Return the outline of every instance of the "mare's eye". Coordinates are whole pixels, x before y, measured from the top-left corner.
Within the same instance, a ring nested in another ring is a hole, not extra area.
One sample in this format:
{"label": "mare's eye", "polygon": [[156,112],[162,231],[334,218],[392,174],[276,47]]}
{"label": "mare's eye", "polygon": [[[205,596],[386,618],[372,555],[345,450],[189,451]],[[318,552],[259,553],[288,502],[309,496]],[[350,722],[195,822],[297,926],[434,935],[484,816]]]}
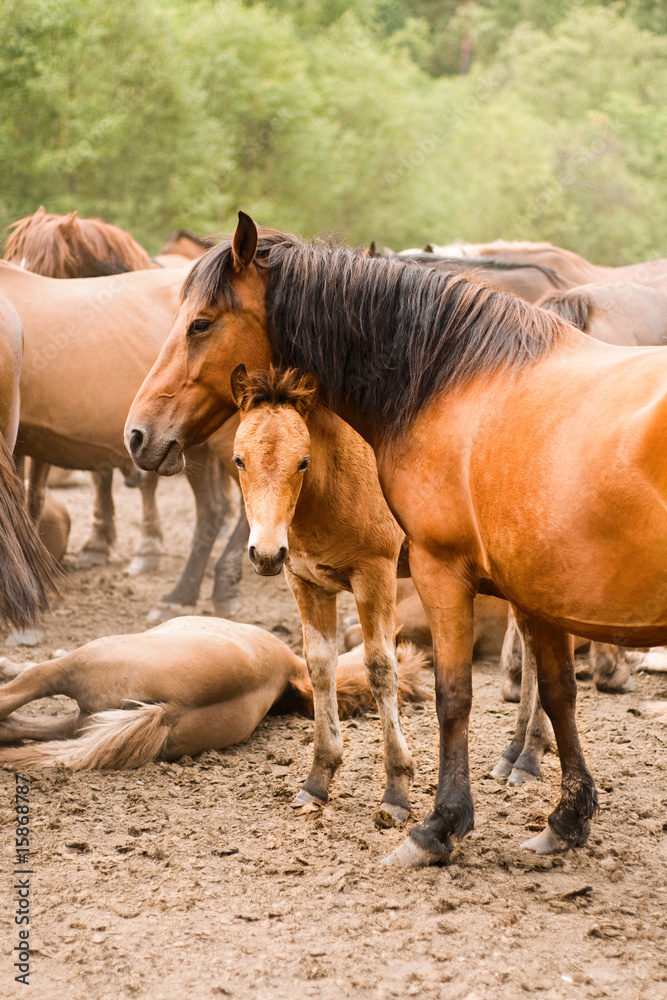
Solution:
{"label": "mare's eye", "polygon": [[189,326],[187,331],[188,335],[199,334],[206,332],[212,325],[212,321],[201,318],[197,318]]}
{"label": "mare's eye", "polygon": [[300,472],[304,472],[307,468],[310,462],[310,458],[306,456],[301,462],[298,467],[298,471]]}
{"label": "mare's eye", "polygon": [[235,455],[234,457],[234,461],[236,465],[240,470],[244,470],[245,466],[243,461],[239,456]]}

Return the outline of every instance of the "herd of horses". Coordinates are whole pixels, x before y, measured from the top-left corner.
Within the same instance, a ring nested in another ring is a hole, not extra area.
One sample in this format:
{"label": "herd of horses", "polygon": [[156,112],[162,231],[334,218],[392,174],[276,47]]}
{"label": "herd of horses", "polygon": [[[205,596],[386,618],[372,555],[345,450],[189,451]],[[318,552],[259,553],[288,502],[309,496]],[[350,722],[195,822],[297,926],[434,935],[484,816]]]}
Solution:
{"label": "herd of horses", "polygon": [[[234,237],[211,240],[183,231],[172,235],[158,258],[150,258],[127,233],[99,221],[39,212],[15,225],[0,265],[0,293],[7,301],[7,342],[24,340],[9,384],[2,483],[9,483],[15,507],[0,508],[2,533],[23,530],[3,563],[0,614],[19,627],[37,618],[58,575],[36,540],[50,465],[92,470],[97,494],[92,535],[79,557],[82,566],[106,560],[114,538],[111,486],[114,467],[140,487],[145,519],[131,572],[155,569],[162,548],[155,497],[159,477],[184,471],[193,490],[197,515],[191,554],[180,581],[152,613],[152,621],[175,616],[195,605],[212,545],[230,514],[234,478],[245,500],[216,569],[213,599],[218,619],[178,617],[141,635],[105,637],[51,662],[33,665],[0,688],[0,742],[43,741],[0,750],[3,766],[126,767],[238,743],[288,691],[315,714],[314,762],[295,800],[308,810],[324,803],[342,758],[341,713],[376,704],[383,729],[386,782],[375,822],[400,826],[409,818],[413,763],[400,726],[399,699],[424,697],[417,676],[424,657],[395,636],[432,648],[440,739],[440,773],[434,807],[386,861],[415,867],[445,860],[474,823],[467,747],[474,647],[503,639],[506,696],[521,696],[516,733],[492,773],[516,783],[534,778],[554,731],[562,769],[562,795],[543,832],[524,845],[541,854],[585,843],[597,805],[595,785],[583,758],[575,722],[574,636],[591,643],[596,682],[602,690],[629,690],[633,684],[624,650],[667,641],[666,528],[667,260],[603,269],[551,244],[502,243],[377,254],[259,228],[242,212]],[[264,630],[224,620],[239,609],[242,559],[245,550],[258,574],[284,574],[302,615],[305,663]],[[67,719],[27,719],[14,709],[49,692],[73,696],[80,709]],[[343,590],[354,594],[360,622],[346,638],[364,644],[338,657],[336,596]],[[35,593],[13,600],[7,578],[17,564]],[[10,456],[31,458],[27,504]]]}

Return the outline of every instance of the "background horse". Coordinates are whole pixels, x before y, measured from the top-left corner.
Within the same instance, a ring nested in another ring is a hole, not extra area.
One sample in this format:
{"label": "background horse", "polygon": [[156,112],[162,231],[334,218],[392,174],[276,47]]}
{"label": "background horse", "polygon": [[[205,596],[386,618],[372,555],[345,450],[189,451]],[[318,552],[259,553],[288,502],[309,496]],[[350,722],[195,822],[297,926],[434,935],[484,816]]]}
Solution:
{"label": "background horse", "polygon": [[[182,617],[139,634],[102,637],[54,660],[27,667],[0,690],[0,743],[21,740],[47,740],[52,742],[0,750],[0,765],[18,769],[64,765],[76,770],[129,768],[157,759],[173,760],[209,749],[218,750],[249,738],[269,709],[292,692],[291,707],[312,714],[313,697],[305,663],[275,636],[258,627],[214,618]],[[363,649],[341,655],[337,666],[338,709],[342,718],[375,706],[363,673]],[[399,649],[401,700],[423,701],[426,696],[419,684],[419,670],[425,660],[413,647]],[[32,717],[13,714],[15,709],[35,699],[59,693],[77,701],[78,711],[64,717]]]}
{"label": "background horse", "polygon": [[23,335],[20,317],[10,301],[0,294],[0,618],[18,628],[29,627],[37,622],[47,604],[47,590],[57,590],[58,573],[54,562],[42,543],[27,510],[23,485],[15,470],[12,453],[19,425],[19,391],[23,344]]}
{"label": "background horse", "polygon": [[436,654],[436,700],[440,729],[440,775],[434,810],[414,828],[390,861],[418,866],[444,860],[474,824],[468,760],[474,596],[481,588],[509,598],[535,656],[541,701],[554,727],[562,771],[561,798],[544,831],[525,845],[541,854],[586,842],[597,803],[594,782],[585,764],[575,721],[576,685],[571,635],[624,645],[660,645],[667,637],[667,463],[664,428],[667,417],[667,355],[658,349],[615,348],[586,337],[551,313],[462,278],[299,240],[290,234],[259,230],[242,212],[234,237],[209,251],[191,269],[173,330],[129,413],[125,438],[139,466],[172,475],[183,467],[183,447],[206,439],[230,414],[235,404],[228,381],[237,363],[257,370],[274,360],[315,373],[325,402],[351,422],[374,447],[383,493],[409,540],[411,572],[431,624]]}

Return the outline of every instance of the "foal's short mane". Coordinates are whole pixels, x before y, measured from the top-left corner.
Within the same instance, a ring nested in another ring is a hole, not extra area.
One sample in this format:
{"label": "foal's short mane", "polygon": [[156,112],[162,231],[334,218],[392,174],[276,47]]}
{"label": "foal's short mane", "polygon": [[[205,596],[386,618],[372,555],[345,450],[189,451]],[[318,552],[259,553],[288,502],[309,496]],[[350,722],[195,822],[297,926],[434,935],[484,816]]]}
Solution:
{"label": "foal's short mane", "polygon": [[302,401],[313,396],[314,390],[313,382],[306,377],[296,368],[275,367],[271,365],[268,371],[259,371],[248,373],[245,377],[243,400],[243,410],[247,411],[263,404],[267,404],[279,406],[286,405],[295,406]]}
{"label": "foal's short mane", "polygon": [[[359,251],[318,241],[307,243],[292,234],[261,228],[255,263],[267,273],[266,305],[269,337],[277,363],[315,373],[322,402],[333,409],[349,406],[388,439],[398,436],[435,395],[501,370],[517,371],[550,352],[567,328],[558,317],[482,284],[474,276],[431,269],[403,260],[366,257]],[[195,262],[182,291],[197,309],[213,306],[233,311],[239,308],[229,236]]]}

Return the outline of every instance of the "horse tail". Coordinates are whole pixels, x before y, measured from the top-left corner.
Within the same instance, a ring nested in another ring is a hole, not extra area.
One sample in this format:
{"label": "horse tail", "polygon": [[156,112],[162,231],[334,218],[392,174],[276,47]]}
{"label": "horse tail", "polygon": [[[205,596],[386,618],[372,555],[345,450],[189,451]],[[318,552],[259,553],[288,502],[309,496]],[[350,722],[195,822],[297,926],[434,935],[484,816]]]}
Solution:
{"label": "horse tail", "polygon": [[574,289],[568,291],[549,293],[542,298],[535,304],[544,309],[553,312],[572,325],[583,332],[586,332],[590,321],[591,304],[586,291]]}
{"label": "horse tail", "polygon": [[[360,711],[373,711],[377,706],[366,677],[364,661],[364,647],[361,645],[340,657],[336,678],[337,699],[339,718],[345,719]],[[398,676],[398,705],[411,701],[418,702],[427,700],[429,696],[419,683],[420,670],[428,664],[428,657],[410,642],[397,646]],[[303,701],[306,713],[312,717],[313,713],[313,694],[305,663],[298,678],[291,681],[291,686],[298,694]]]}
{"label": "horse tail", "polygon": [[138,703],[137,709],[103,711],[91,716],[81,736],[67,740],[59,740],[0,750],[0,766],[16,770],[53,767],[61,765],[73,770],[114,769],[129,769],[155,760],[163,751],[171,726],[166,719],[166,705]]}
{"label": "horse tail", "polygon": [[61,577],[61,572],[41,541],[36,527],[30,517],[26,503],[24,486],[16,472],[12,457],[2,436],[0,436],[0,617],[18,628],[28,627],[36,622],[47,605],[47,590],[59,594],[58,583]]}

